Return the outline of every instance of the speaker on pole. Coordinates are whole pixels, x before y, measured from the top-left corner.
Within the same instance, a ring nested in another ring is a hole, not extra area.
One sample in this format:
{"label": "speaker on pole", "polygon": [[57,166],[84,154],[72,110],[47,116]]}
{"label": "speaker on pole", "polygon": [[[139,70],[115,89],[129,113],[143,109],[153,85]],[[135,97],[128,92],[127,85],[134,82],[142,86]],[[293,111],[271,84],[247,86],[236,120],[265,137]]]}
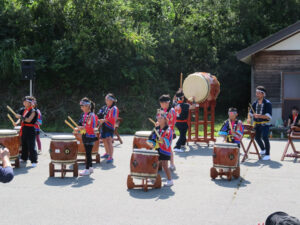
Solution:
{"label": "speaker on pole", "polygon": [[29,59],[24,59],[24,61],[23,59],[21,63],[22,75],[22,79],[25,80],[30,80],[34,79],[35,75],[35,60]]}

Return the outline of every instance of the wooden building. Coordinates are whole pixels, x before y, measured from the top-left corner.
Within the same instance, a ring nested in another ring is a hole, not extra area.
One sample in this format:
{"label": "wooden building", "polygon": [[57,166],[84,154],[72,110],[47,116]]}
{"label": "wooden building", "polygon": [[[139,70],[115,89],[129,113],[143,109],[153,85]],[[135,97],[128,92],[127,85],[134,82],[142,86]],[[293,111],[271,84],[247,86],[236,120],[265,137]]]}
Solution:
{"label": "wooden building", "polygon": [[261,85],[265,86],[267,90],[267,98],[272,102],[273,110],[273,114],[272,123],[275,124],[276,120],[281,118],[286,121],[292,107],[297,105],[300,109],[300,20],[294,24],[254,44],[249,47],[238,52],[237,55],[238,60],[251,65],[251,97],[252,103],[255,99],[255,90],[256,86]]}

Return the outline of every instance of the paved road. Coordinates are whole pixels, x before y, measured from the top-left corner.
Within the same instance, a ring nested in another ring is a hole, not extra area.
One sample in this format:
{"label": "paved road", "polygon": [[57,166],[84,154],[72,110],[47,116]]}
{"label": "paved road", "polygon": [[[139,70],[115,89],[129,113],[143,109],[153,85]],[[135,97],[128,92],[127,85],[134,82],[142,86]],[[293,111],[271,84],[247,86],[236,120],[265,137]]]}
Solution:
{"label": "paved road", "polygon": [[[285,141],[271,141],[271,155],[272,161],[259,161],[253,156],[246,162],[241,165],[241,178],[230,182],[224,179],[211,180],[209,174],[212,163],[212,149],[202,145],[191,145],[186,153],[178,153],[175,158],[177,169],[173,176],[175,185],[170,188],[165,187],[155,190],[151,190],[145,193],[141,190],[127,190],[126,181],[129,170],[129,164],[132,148],[133,136],[122,136],[124,144],[115,147],[115,161],[112,166],[102,161],[100,165],[95,165],[95,172],[89,177],[69,178],[49,178],[48,166],[50,159],[48,152],[50,139],[42,138],[43,153],[39,158],[38,168],[31,168],[29,163],[15,170],[16,177],[10,184],[0,184],[0,198],[2,203],[0,224],[51,225],[86,225],[100,224],[107,225],[175,225],[179,224],[216,225],[256,225],[265,221],[266,217],[273,212],[281,210],[300,218],[300,163],[293,160],[279,161],[285,144]],[[101,155],[104,151],[101,145],[100,149]],[[295,145],[300,147],[300,142]]]}

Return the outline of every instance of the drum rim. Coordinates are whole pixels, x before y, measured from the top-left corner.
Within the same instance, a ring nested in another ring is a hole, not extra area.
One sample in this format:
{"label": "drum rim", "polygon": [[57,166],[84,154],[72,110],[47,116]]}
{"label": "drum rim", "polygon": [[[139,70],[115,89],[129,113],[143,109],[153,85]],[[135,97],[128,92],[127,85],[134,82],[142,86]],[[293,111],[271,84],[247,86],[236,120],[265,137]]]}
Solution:
{"label": "drum rim", "polygon": [[[134,136],[139,137],[149,137],[151,135],[152,131],[136,131],[134,135]],[[145,135],[139,134],[139,132],[142,133],[143,132],[147,132],[147,136],[145,133]]]}
{"label": "drum rim", "polygon": [[[1,137],[6,136],[11,136],[18,135],[18,132],[16,130],[12,129],[0,129],[0,137],[3,136]],[[6,134],[5,132],[6,130]]]}
{"label": "drum rim", "polygon": [[140,149],[134,148],[132,153],[143,154],[143,153],[147,155],[159,155],[158,151],[156,150]]}
{"label": "drum rim", "polygon": [[239,148],[238,145],[239,144],[233,143],[214,143],[214,147],[218,147],[231,148]]}
{"label": "drum rim", "polygon": [[53,135],[52,137],[51,135],[51,140],[60,140],[65,141],[69,140],[72,141],[76,140],[76,137],[73,135]]}

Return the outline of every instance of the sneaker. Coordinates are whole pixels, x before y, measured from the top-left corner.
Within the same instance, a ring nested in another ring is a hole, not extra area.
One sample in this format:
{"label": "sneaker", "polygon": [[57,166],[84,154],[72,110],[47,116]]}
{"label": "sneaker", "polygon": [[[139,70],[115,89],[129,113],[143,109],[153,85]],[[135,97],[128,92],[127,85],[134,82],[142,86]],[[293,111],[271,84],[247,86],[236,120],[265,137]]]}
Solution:
{"label": "sneaker", "polygon": [[265,155],[266,154],[266,150],[261,150],[260,153],[260,155]]}
{"label": "sneaker", "polygon": [[186,151],[184,149],[180,149],[176,152],[182,153]]}
{"label": "sneaker", "polygon": [[79,175],[81,176],[85,176],[90,175],[90,171],[88,169],[84,169],[86,170],[80,171]]}
{"label": "sneaker", "polygon": [[32,163],[31,166],[33,168],[35,168],[37,165],[37,163]]}
{"label": "sneaker", "polygon": [[176,147],[172,150],[175,152],[179,152],[181,149]]}
{"label": "sneaker", "polygon": [[93,167],[90,167],[89,170],[89,172],[91,175],[94,171]]}
{"label": "sneaker", "polygon": [[105,159],[109,158],[109,156],[106,152],[105,154],[101,156],[101,158],[105,158]]}
{"label": "sneaker", "polygon": [[269,155],[265,155],[262,160],[270,160],[270,156]]}
{"label": "sneaker", "polygon": [[111,157],[109,157],[106,162],[107,163],[112,163],[113,162],[113,158]]}
{"label": "sneaker", "polygon": [[170,165],[169,169],[172,171],[175,171],[176,169],[175,165]]}
{"label": "sneaker", "polygon": [[168,187],[173,186],[173,180],[167,180],[165,184],[163,185],[166,186]]}

